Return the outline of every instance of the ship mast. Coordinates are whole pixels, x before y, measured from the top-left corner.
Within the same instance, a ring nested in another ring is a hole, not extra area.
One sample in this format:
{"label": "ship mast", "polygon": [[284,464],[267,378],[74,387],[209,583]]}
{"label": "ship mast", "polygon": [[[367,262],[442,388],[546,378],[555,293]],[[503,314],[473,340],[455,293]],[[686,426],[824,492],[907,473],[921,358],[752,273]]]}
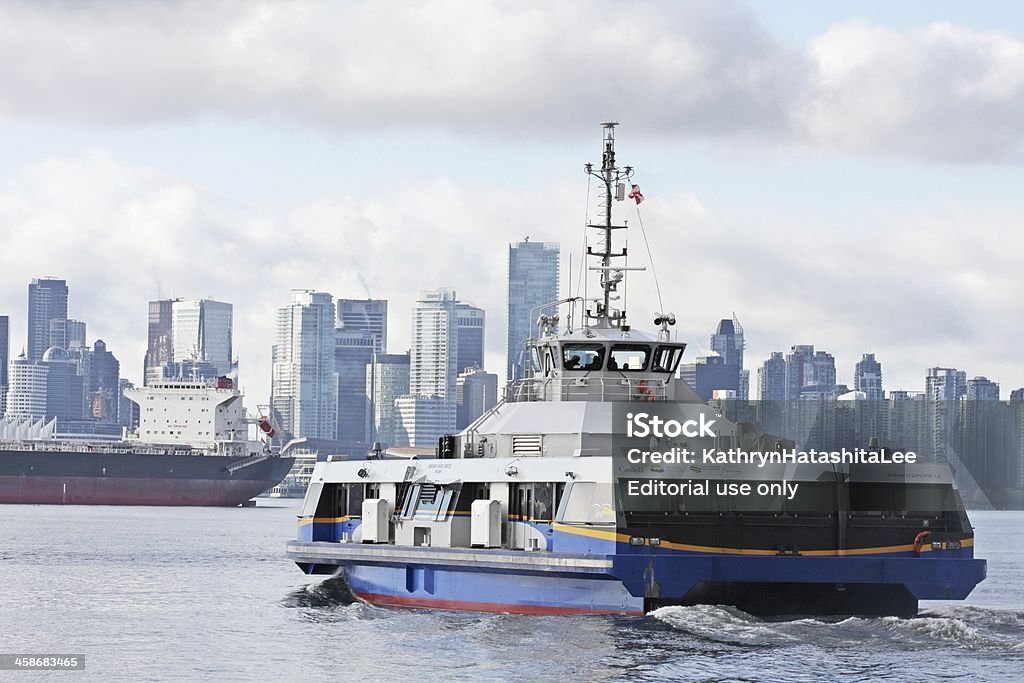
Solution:
{"label": "ship mast", "polygon": [[[611,302],[618,297],[614,295],[628,270],[645,270],[645,267],[627,267],[623,265],[613,265],[613,259],[625,259],[627,255],[626,246],[620,251],[613,251],[613,230],[627,229],[627,225],[612,225],[612,202],[617,199],[622,201],[624,193],[624,182],[633,176],[633,168],[629,166],[620,169],[616,164],[614,147],[616,122],[604,122],[603,127],[603,150],[601,167],[595,169],[592,163],[585,164],[585,172],[599,180],[604,186],[604,221],[599,224],[588,224],[587,227],[603,231],[603,245],[600,251],[594,251],[594,247],[587,245],[585,256],[598,260],[600,265],[589,265],[587,270],[600,272],[601,297],[586,301],[583,325],[585,329],[592,326],[598,328],[619,328],[626,332],[630,327],[626,324],[626,312],[624,308],[618,309],[613,308]],[[592,302],[595,308],[590,308]]]}

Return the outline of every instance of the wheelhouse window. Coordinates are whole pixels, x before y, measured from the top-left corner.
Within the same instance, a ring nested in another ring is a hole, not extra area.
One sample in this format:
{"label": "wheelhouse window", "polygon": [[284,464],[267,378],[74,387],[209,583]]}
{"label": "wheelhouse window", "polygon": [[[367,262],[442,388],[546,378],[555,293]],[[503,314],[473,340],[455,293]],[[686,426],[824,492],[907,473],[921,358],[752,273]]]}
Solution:
{"label": "wheelhouse window", "polygon": [[650,354],[650,346],[642,344],[616,344],[611,347],[608,370],[628,372],[635,371],[646,371]]}
{"label": "wheelhouse window", "polygon": [[654,358],[651,370],[657,372],[674,373],[681,358],[685,347],[681,346],[659,345],[654,354]]}
{"label": "wheelhouse window", "polygon": [[563,344],[563,369],[568,370],[580,370],[589,371],[601,369],[604,362],[605,348],[604,344],[590,343],[580,343],[576,344]]}
{"label": "wheelhouse window", "polygon": [[535,375],[540,373],[542,367],[540,354],[537,347],[531,346],[529,349],[529,357],[530,369]]}

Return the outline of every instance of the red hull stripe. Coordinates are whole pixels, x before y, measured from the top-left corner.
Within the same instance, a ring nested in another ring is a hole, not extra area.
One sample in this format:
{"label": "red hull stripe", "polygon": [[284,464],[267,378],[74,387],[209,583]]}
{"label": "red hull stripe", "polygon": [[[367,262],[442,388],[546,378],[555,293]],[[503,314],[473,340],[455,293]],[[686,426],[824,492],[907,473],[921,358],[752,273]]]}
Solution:
{"label": "red hull stripe", "polygon": [[451,600],[406,596],[401,596],[367,593],[354,593],[357,597],[372,604],[407,607],[420,607],[445,610],[502,613],[526,615],[566,615],[589,614],[643,616],[643,611],[565,607],[540,605],[509,604]]}
{"label": "red hull stripe", "polygon": [[136,505],[171,506],[237,506],[260,494],[267,486],[267,481],[247,480],[109,478],[36,476],[32,477],[0,476],[0,504]]}

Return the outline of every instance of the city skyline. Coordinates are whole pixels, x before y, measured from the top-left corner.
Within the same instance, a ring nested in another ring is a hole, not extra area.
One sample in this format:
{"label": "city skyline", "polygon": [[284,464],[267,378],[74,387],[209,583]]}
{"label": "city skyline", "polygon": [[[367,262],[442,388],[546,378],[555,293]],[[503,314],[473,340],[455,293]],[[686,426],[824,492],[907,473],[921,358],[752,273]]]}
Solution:
{"label": "city skyline", "polygon": [[[718,357],[740,368],[739,383],[747,382],[751,400],[766,400],[761,385],[765,380],[779,387],[769,394],[769,400],[794,400],[810,386],[821,384],[828,387],[845,386],[852,390],[863,391],[874,400],[879,392],[933,396],[932,381],[936,370],[955,374],[959,387],[954,397],[969,396],[976,398],[1011,400],[1022,388],[1014,387],[997,377],[992,378],[961,368],[945,368],[941,363],[925,368],[921,386],[883,386],[881,364],[874,353],[863,353],[859,361],[853,362],[849,380],[832,354],[810,344],[791,345],[789,353],[773,350],[766,359],[746,364],[744,331],[734,313],[732,318],[721,318],[712,334],[708,354],[680,366],[682,378],[687,379],[687,367],[707,361],[708,357]],[[333,312],[333,346],[336,355],[335,372],[342,361],[341,349],[345,347],[366,347],[366,357],[361,364],[369,364],[372,353],[409,358],[411,349],[397,351],[386,347],[389,319],[388,300],[334,298],[330,292],[292,289],[292,305],[278,308],[278,340],[282,334],[280,317],[284,310],[293,308],[298,300],[316,296],[327,297]],[[176,298],[148,302],[148,350],[144,356],[145,368],[159,352],[164,352],[168,362],[180,355],[171,342],[174,336],[192,338],[201,336],[198,312],[208,305],[216,306],[218,324],[226,320],[226,332],[215,336],[226,339],[230,351],[232,303],[209,299]],[[476,349],[482,345],[486,327],[483,323],[487,311],[456,299],[454,289],[441,287],[437,290],[418,292],[418,302],[444,301],[449,304],[452,328],[459,339],[466,337],[461,351],[455,347],[456,358],[442,364],[456,369],[455,375],[449,376],[442,392],[454,391],[454,377],[466,369],[490,370],[478,362],[482,357]],[[0,358],[10,347],[10,318],[0,314]],[[174,304],[186,304],[188,329],[184,332],[174,327]],[[77,324],[82,340],[75,341],[86,348],[92,345],[85,338],[86,323],[65,318],[63,322]],[[778,378],[761,379],[765,366],[780,361]],[[365,407],[349,423],[370,424]],[[225,367],[210,367],[211,371],[221,374],[233,372],[235,368],[230,364]],[[97,350],[109,355],[104,340],[96,338]],[[417,326],[418,305],[409,317],[413,329]],[[50,323],[50,343],[55,340],[56,319]],[[29,283],[30,300],[39,278]],[[60,279],[66,299],[69,284]],[[255,398],[260,402],[271,399],[269,395]],[[356,380],[357,384],[370,383],[367,378]],[[10,360],[17,360],[21,354],[11,354]],[[731,389],[735,382],[734,378],[726,382]],[[342,430],[340,413],[337,434]],[[338,401],[344,391],[339,387]],[[315,305],[328,305],[318,300]],[[690,377],[691,386],[698,387]],[[741,389],[736,398],[744,396]]]}
{"label": "city skyline", "polygon": [[[506,245],[522,238],[562,244],[561,294],[576,289],[578,258],[587,188],[581,165],[592,158],[602,117],[620,120],[618,158],[635,168],[646,199],[641,208],[666,308],[675,312],[688,360],[707,355],[706,332],[732,310],[745,324],[750,360],[811,341],[837,357],[841,382],[852,384],[851,360],[870,352],[885,360],[889,386],[915,388],[926,367],[948,365],[1024,387],[1024,372],[1015,341],[1023,335],[1013,292],[1021,290],[1019,216],[1024,213],[1016,182],[1022,160],[1024,11],[967,9],[954,3],[857,3],[779,11],[767,3],[651,3],[633,22],[633,59],[597,59],[586,45],[608,45],[598,13],[573,3],[547,10],[545,29],[528,20],[541,6],[479,3],[468,18],[424,9],[436,30],[421,40],[373,41],[383,26],[407,36],[423,34],[414,17],[311,6],[293,14],[253,4],[202,13],[170,3],[157,19],[145,5],[106,14],[66,12],[60,5],[9,2],[0,12],[17,31],[12,46],[50,75],[47,99],[15,78],[0,89],[5,114],[0,165],[0,315],[10,315],[13,357],[25,340],[24,282],[49,274],[74,283],[75,319],[89,322],[89,341],[104,338],[122,361],[124,376],[139,384],[147,330],[139,315],[149,301],[178,296],[210,297],[235,304],[235,340],[243,388],[256,397],[268,395],[276,303],[293,288],[312,288],[339,297],[388,299],[392,311],[410,310],[418,290],[451,286],[489,314],[485,366],[498,374],[505,362]],[[347,80],[353,53],[380,56],[380,63],[419,65],[401,107],[370,73]],[[658,298],[648,273],[629,278],[629,310],[637,326],[647,328]],[[139,35],[170,55],[203,55],[150,63],[152,52],[127,61],[115,48],[123,35]],[[47,50],[66,30],[77,35],[91,59],[70,59],[76,51]],[[540,83],[522,77],[550,49],[559,55]],[[409,349],[409,329],[395,318],[388,347]],[[437,36],[473,34],[454,54]],[[354,40],[325,39],[322,27],[342,25]],[[647,262],[644,246],[632,241],[631,263]],[[635,208],[619,205],[618,215],[637,227]],[[251,31],[252,40],[240,46],[231,37]],[[611,88],[592,76],[605,68]],[[175,83],[173,97],[154,83]]]}

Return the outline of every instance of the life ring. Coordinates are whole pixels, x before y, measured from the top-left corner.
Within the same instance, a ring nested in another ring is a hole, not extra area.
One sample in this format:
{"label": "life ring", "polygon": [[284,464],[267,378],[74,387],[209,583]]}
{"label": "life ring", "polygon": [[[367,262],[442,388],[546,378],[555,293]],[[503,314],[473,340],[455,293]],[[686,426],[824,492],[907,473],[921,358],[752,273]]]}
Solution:
{"label": "life ring", "polygon": [[922,546],[925,540],[931,535],[931,531],[923,531],[918,533],[915,537],[914,542],[914,551],[916,555],[920,556],[922,550]]}
{"label": "life ring", "polygon": [[638,387],[639,399],[642,400],[655,401],[655,396],[653,390],[649,387],[647,385],[645,380],[640,380]]}

